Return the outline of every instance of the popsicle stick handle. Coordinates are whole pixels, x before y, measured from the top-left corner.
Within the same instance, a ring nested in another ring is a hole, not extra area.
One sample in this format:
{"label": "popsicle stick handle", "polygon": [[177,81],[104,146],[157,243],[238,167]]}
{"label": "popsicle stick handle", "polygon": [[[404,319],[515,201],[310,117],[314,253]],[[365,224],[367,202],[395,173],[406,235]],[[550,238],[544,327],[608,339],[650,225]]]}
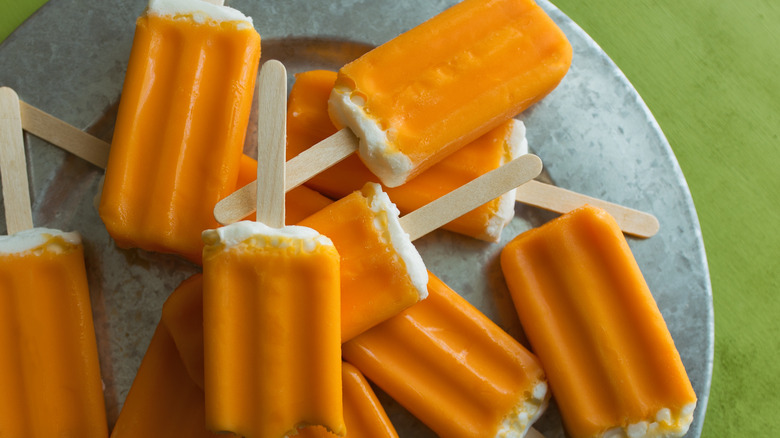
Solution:
{"label": "popsicle stick handle", "polygon": [[258,79],[258,159],[257,178],[258,186],[256,200],[257,220],[271,227],[280,228],[285,225],[285,162],[286,140],[286,108],[287,88],[286,69],[280,61],[270,60],[263,64]]}
{"label": "popsicle stick handle", "polygon": [[7,87],[0,87],[0,172],[4,202],[7,230],[10,235],[33,227],[27,172],[19,99],[15,91]]}
{"label": "popsicle stick handle", "polygon": [[530,154],[526,154],[498,168],[479,177],[451,192],[400,218],[401,226],[410,236],[411,240],[415,240],[487,202],[531,180],[540,174],[542,169],[542,163],[539,157]]}
{"label": "popsicle stick handle", "polygon": [[22,128],[29,133],[69,152],[105,170],[109,156],[110,144],[91,135],[27,103],[20,101]]}
{"label": "popsicle stick handle", "polygon": [[555,186],[536,181],[531,181],[516,189],[516,200],[522,203],[535,206],[546,210],[564,214],[585,204],[589,204],[604,209],[614,217],[624,233],[638,237],[647,238],[656,234],[660,227],[657,218],[651,214],[640,211],[584,195]]}
{"label": "popsicle stick handle", "polygon": [[529,428],[525,436],[525,438],[545,438],[543,434],[537,430],[533,428]]}
{"label": "popsicle stick handle", "polygon": [[[334,134],[286,162],[285,191],[290,191],[324,170],[338,163],[357,150],[358,144],[358,138],[348,129],[344,129]],[[256,198],[257,182],[253,181],[229,195],[218,203],[215,207],[214,214],[218,223],[225,225],[238,221],[255,211],[256,205]]]}

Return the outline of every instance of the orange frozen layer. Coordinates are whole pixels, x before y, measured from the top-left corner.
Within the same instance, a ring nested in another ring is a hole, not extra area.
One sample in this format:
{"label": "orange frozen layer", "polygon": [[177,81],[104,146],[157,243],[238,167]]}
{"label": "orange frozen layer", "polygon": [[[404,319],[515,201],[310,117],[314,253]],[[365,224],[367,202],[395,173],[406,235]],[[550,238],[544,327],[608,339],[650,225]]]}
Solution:
{"label": "orange frozen layer", "polygon": [[501,255],[501,264],[523,327],[531,344],[544,366],[569,435],[573,437],[598,437],[615,433],[627,433],[629,437],[683,436],[691,423],[696,398],[679,355],[659,310],[622,233],[612,217],[602,210],[585,205],[541,227],[521,234],[506,246]]}
{"label": "orange frozen layer", "polygon": [[332,240],[341,257],[341,334],[343,343],[373,326],[391,317],[425,297],[426,272],[421,258],[398,222],[398,212],[377,184],[368,184],[361,191],[357,191],[337,201],[298,224],[315,229]]}
{"label": "orange frozen layer", "polygon": [[[347,363],[342,363],[342,371],[345,423],[347,430],[346,438],[398,438],[398,434],[388,418],[386,413],[366,379],[355,367]],[[297,438],[331,438],[336,437],[321,427],[308,427],[301,430]]]}
{"label": "orange frozen layer", "polygon": [[572,49],[563,33],[533,0],[465,0],[433,18],[369,52],[341,69],[330,102],[331,115],[338,124],[350,127],[361,138],[360,157],[387,187],[397,186],[417,175],[446,156],[527,108],[554,89],[568,70],[572,56]]}
{"label": "orange frozen layer", "polygon": [[358,336],[343,346],[343,357],[439,435],[445,437],[522,437],[530,425],[545,407],[548,398],[544,373],[537,358],[437,278],[430,274],[429,297],[395,317]]}
{"label": "orange frozen layer", "polygon": [[[73,234],[38,228],[0,238],[0,389],[0,437],[106,437],[108,433],[96,343],[82,247],[79,240],[70,238]],[[18,251],[6,245],[16,246],[20,240],[29,242],[36,241]]]}
{"label": "orange frozen layer", "polygon": [[[524,136],[521,122],[510,119],[462,148],[403,185],[393,188],[382,187],[402,213],[408,213],[515,158],[522,152]],[[290,159],[338,131],[327,114],[327,101],[336,79],[336,72],[316,70],[297,74],[288,102],[287,145],[287,155]],[[488,241],[497,241],[504,226],[514,215],[514,190],[501,198],[495,199],[447,224],[443,228]],[[333,198],[340,198],[360,188],[367,182],[379,182],[378,178],[371,173],[355,154],[311,179],[305,185]]]}
{"label": "orange frozen layer", "polygon": [[212,431],[229,431],[251,438],[277,438],[306,425],[322,425],[338,435],[344,435],[341,385],[339,255],[331,242],[313,230],[295,226],[273,229],[257,222],[242,221],[219,229],[204,232],[203,276],[204,386],[206,397],[206,425]]}
{"label": "orange frozen layer", "polygon": [[[214,8],[220,13],[231,9],[194,1],[190,3],[195,11],[166,14],[151,8],[138,19],[107,166],[99,211],[109,233],[121,247],[138,247],[149,250],[180,254],[195,262],[200,261],[202,246],[199,234],[205,229],[218,227],[212,212],[216,203],[235,189],[239,164],[252,98],[260,51],[260,38],[248,19],[214,19],[204,15]],[[164,5],[165,1],[152,3]]]}

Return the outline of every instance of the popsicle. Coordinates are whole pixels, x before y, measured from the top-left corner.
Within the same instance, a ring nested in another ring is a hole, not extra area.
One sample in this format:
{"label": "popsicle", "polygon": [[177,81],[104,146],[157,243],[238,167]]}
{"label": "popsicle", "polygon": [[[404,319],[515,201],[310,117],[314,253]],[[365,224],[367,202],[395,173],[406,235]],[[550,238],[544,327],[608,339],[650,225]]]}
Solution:
{"label": "popsicle", "polygon": [[502,250],[501,265],[521,322],[532,348],[543,364],[569,436],[573,438],[622,436],[637,437],[680,437],[688,431],[696,404],[696,397],[669,331],[626,241],[615,222],[605,211],[585,205],[540,227],[519,235]]}
{"label": "popsicle", "polygon": [[368,183],[359,191],[354,192],[300,222],[301,225],[315,229],[332,240],[341,256],[342,343],[419,301],[427,296],[427,273],[423,262],[412,242],[464,213],[533,178],[541,172],[541,161],[534,155],[525,155],[495,170],[400,218],[398,210],[378,183]]}
{"label": "popsicle", "polygon": [[345,360],[358,368],[366,376],[440,436],[453,438],[468,437],[522,437],[545,409],[549,396],[544,372],[537,358],[520,344],[431,273],[428,298],[344,344],[343,353]]}
{"label": "popsicle", "polygon": [[359,154],[366,166],[388,187],[395,187],[413,178],[443,158],[516,115],[552,91],[567,72],[572,58],[572,48],[561,30],[533,0],[465,0],[365,54],[340,69],[330,100],[331,117],[337,125],[349,127],[360,139]]}
{"label": "popsicle", "polygon": [[148,7],[136,23],[136,31],[117,115],[116,125],[107,165],[99,211],[109,233],[120,247],[138,247],[148,250],[181,254],[195,262],[200,262],[202,244],[198,239],[203,230],[217,226],[211,214],[215,203],[235,189],[240,158],[250,110],[260,51],[260,39],[250,19],[236,10],[198,0],[150,0]]}
{"label": "popsicle", "polygon": [[96,341],[81,238],[78,233],[33,227],[18,98],[13,90],[4,86],[0,90],[0,169],[8,235],[0,237],[0,389],[0,436],[40,438],[57,436],[106,437],[108,432]]}
{"label": "popsicle", "polygon": [[203,267],[204,388],[206,399],[206,426],[211,431],[230,431],[250,438],[281,437],[307,425],[320,425],[341,437],[345,432],[342,402],[340,332],[340,286],[339,255],[331,240],[312,229],[300,226],[284,226],[284,192],[286,73],[281,63],[267,60],[260,72],[258,132],[258,180],[263,182],[258,193],[257,222],[243,221],[217,229],[204,231]]}
{"label": "popsicle", "polygon": [[[407,213],[527,151],[524,124],[514,119],[510,119],[452,154],[405,184],[392,188],[382,187],[402,213]],[[641,237],[650,237],[658,231],[659,223],[653,215],[597,199],[537,181],[530,181],[520,186],[446,224],[442,228],[487,241],[498,241],[502,230],[514,214],[514,200],[558,213],[564,213],[587,203],[602,207],[615,216],[625,233]],[[299,155],[318,148],[320,143],[337,131],[327,113],[328,98],[336,80],[336,72],[324,70],[315,70],[297,74],[288,105],[288,154],[291,163],[295,163]],[[380,182],[354,154],[307,180],[304,184],[334,199],[340,198],[363,186],[367,182]],[[252,186],[247,186],[217,204],[216,214],[220,222],[236,220],[222,217],[225,206],[236,211],[236,215],[250,214],[254,207]]]}
{"label": "popsicle", "polygon": [[[514,119],[510,119],[444,159],[414,179],[398,187],[383,189],[403,214],[410,212],[487,172],[527,152],[523,123]],[[294,157],[337,131],[330,120],[327,110],[328,97],[336,80],[336,72],[316,70],[297,74],[290,95],[288,106],[288,157]],[[486,203],[443,226],[446,229],[489,241],[498,241],[503,228],[514,215],[515,190],[513,189],[497,198]],[[380,182],[364,165],[357,155],[352,155],[343,161],[315,176],[304,184],[330,197],[338,199],[359,188],[367,182]]]}

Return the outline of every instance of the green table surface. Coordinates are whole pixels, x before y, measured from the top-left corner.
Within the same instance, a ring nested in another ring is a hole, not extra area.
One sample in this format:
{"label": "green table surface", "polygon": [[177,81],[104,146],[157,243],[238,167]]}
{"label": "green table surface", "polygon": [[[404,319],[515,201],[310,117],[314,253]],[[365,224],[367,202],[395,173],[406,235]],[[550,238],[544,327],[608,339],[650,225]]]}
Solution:
{"label": "green table surface", "polygon": [[[713,288],[715,319],[715,359],[712,386],[703,434],[705,438],[732,436],[773,436],[780,427],[780,292],[780,168],[780,141],[780,2],[761,0],[716,2],[701,0],[600,0],[596,1],[558,0],[553,2],[589,33],[622,70],[642,96],[668,138],[689,185],[702,228]],[[45,0],[0,0],[0,42],[45,2]]]}

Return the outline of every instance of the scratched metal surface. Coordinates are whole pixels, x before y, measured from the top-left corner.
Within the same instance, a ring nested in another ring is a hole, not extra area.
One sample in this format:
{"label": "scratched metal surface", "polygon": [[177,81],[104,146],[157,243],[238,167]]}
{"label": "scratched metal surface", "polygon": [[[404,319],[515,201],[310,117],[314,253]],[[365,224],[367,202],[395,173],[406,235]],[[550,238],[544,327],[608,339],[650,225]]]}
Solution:
{"label": "scratched metal surface", "polygon": [[[574,46],[574,60],[570,73],[550,96],[521,115],[527,126],[530,149],[544,159],[547,176],[560,186],[656,214],[662,227],[652,239],[629,242],[666,319],[699,398],[694,423],[687,437],[699,437],[707,403],[713,358],[713,322],[711,289],[699,224],[686,183],[665,137],[635,90],[605,53],[576,25],[550,3],[539,2],[560,25]],[[83,237],[110,425],[114,423],[159,319],[162,303],[176,286],[198,268],[176,257],[117,248],[108,236],[93,205],[102,171],[36,138],[26,136],[35,225],[79,231]],[[109,141],[133,35],[134,21],[145,7],[145,1],[100,1],[73,0],[49,2],[0,46],[0,84],[15,88],[23,100]],[[292,73],[315,68],[335,68],[451,5],[453,0],[418,1],[340,0],[325,3],[296,0],[234,0],[227,3],[251,16],[263,40],[263,59],[281,59]],[[551,219],[555,215],[518,204],[516,218],[505,230],[500,244],[485,243],[440,230],[415,242],[429,268],[516,338],[524,339],[496,259],[502,245],[518,233]],[[380,391],[380,396],[402,437],[422,437],[434,434]],[[554,404],[536,426],[549,437],[564,437]]]}

